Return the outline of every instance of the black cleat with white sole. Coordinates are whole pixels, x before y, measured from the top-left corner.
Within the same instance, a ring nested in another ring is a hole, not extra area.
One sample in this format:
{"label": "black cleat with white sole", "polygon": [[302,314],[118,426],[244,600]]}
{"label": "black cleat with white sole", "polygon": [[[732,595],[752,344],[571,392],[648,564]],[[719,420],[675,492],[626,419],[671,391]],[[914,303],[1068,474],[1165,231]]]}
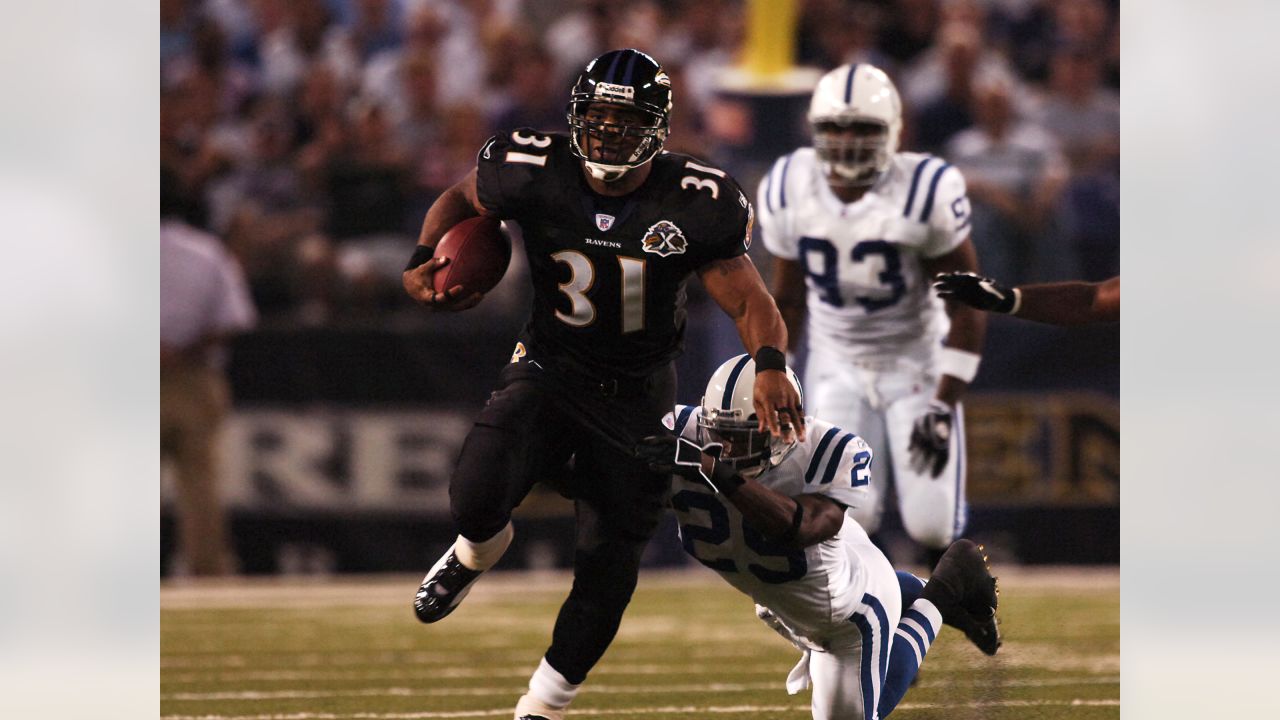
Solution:
{"label": "black cleat with white sole", "polygon": [[461,602],[483,571],[473,570],[463,565],[458,559],[455,551],[451,548],[436,564],[424,579],[415,597],[414,607],[417,618],[424,623],[434,623],[448,616]]}
{"label": "black cleat with white sole", "polygon": [[953,543],[942,556],[925,586],[922,596],[937,607],[945,623],[960,630],[986,655],[995,655],[1002,643],[996,615],[998,604],[998,581],[991,574],[983,547],[964,538]]}

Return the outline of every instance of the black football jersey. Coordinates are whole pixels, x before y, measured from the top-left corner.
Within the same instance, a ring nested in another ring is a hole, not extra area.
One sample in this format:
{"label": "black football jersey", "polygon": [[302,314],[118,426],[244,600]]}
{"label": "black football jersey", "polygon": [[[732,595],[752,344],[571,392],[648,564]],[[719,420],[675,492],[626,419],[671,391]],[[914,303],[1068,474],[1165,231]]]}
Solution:
{"label": "black football jersey", "polygon": [[489,139],[477,156],[479,202],[499,217],[520,224],[534,288],[534,308],[524,334],[538,350],[603,374],[645,375],[680,354],[683,345],[685,284],[694,271],[712,261],[746,253],[753,210],[737,183],[725,172],[681,154],[660,153],[645,184],[625,197],[601,196],[590,189],[567,135],[523,129]]}

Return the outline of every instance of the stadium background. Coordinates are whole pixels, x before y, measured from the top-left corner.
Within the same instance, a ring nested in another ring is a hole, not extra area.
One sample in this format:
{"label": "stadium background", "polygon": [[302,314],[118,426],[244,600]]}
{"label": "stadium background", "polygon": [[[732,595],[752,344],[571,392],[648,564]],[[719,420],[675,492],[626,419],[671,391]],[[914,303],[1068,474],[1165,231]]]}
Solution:
{"label": "stadium background", "polygon": [[[191,221],[223,238],[245,267],[261,317],[258,329],[237,339],[229,363],[236,409],[224,435],[225,487],[237,555],[246,574],[424,570],[453,536],[447,513],[447,477],[463,435],[509,352],[526,311],[527,283],[516,261],[502,286],[477,309],[458,316],[427,315],[404,298],[397,277],[434,195],[464,173],[488,134],[520,126],[561,131],[566,88],[584,61],[610,47],[635,46],[653,54],[672,74],[677,93],[670,148],[720,163],[751,192],[771,158],[804,142],[804,72],[765,85],[733,68],[769,69],[791,55],[799,65],[824,69],[852,60],[886,66],[902,90],[908,115],[904,148],[939,152],[964,170],[975,207],[975,240],[984,270],[1012,282],[1105,277],[1119,273],[1119,43],[1115,4],[1093,0],[796,2],[795,32],[778,35],[787,3],[685,2],[243,2],[161,2],[161,165],[189,200]],[[969,397],[971,536],[987,541],[1002,562],[1119,562],[1119,330],[1113,327],[1062,330],[993,317],[983,367]],[[501,567],[564,566],[571,519],[563,500],[539,492],[521,509],[519,537]],[[738,348],[735,333],[691,282],[688,354],[681,360],[681,398],[696,399],[711,368]],[[1001,87],[1017,126],[1017,152],[983,152],[983,138],[999,120],[986,112]],[[163,482],[161,571],[172,573],[171,483]],[[672,532],[649,549],[653,565],[683,563]],[[750,252],[767,278],[770,262],[760,242]]]}

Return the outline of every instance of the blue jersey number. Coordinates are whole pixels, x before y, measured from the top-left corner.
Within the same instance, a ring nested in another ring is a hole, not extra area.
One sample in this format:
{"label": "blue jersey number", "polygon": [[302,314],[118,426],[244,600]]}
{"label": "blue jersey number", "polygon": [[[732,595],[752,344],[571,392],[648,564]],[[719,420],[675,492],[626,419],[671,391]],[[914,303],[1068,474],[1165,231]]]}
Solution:
{"label": "blue jersey number", "polygon": [[[680,528],[684,550],[708,568],[722,572],[739,572],[737,565],[731,558],[713,556],[706,546],[719,547],[730,539],[731,532],[729,516],[725,507],[715,496],[700,492],[683,490],[674,494],[671,500],[672,505],[683,517],[695,511],[705,512],[709,525],[694,525],[682,522]],[[778,584],[802,578],[807,572],[807,562],[804,550],[787,548],[768,539],[744,523],[742,527],[745,543],[759,562],[748,563],[747,570],[764,583]],[[704,543],[701,555],[695,542]]]}
{"label": "blue jersey number", "polygon": [[[906,283],[902,274],[901,258],[897,245],[883,240],[869,240],[860,242],[853,247],[850,256],[854,263],[867,262],[871,256],[882,257],[883,268],[876,278],[890,294],[885,297],[855,295],[853,299],[870,313],[896,304],[906,292]],[[806,237],[800,238],[799,247],[806,274],[819,289],[819,295],[823,301],[835,307],[844,307],[845,301],[839,290],[839,267],[837,248],[827,239]]]}

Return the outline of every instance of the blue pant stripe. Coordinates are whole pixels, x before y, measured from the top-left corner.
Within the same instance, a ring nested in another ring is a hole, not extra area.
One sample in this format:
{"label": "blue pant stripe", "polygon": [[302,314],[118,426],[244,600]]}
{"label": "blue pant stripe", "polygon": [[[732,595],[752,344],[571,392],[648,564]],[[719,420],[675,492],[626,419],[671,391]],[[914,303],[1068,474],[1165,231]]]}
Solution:
{"label": "blue pant stripe", "polygon": [[862,656],[860,672],[861,686],[865,720],[872,720],[876,718],[875,711],[878,705],[872,677],[872,654],[875,640],[873,630],[870,623],[866,617],[860,614],[855,614],[851,619],[859,630],[861,636]]}
{"label": "blue pant stripe", "polygon": [[[887,614],[879,600],[875,597],[865,593],[863,597],[863,602],[871,607],[879,624],[881,631],[881,636],[883,639],[883,633],[889,628],[887,618]],[[879,676],[882,680],[887,672],[888,654],[888,639],[885,637],[885,646],[880,653],[879,662]]]}

